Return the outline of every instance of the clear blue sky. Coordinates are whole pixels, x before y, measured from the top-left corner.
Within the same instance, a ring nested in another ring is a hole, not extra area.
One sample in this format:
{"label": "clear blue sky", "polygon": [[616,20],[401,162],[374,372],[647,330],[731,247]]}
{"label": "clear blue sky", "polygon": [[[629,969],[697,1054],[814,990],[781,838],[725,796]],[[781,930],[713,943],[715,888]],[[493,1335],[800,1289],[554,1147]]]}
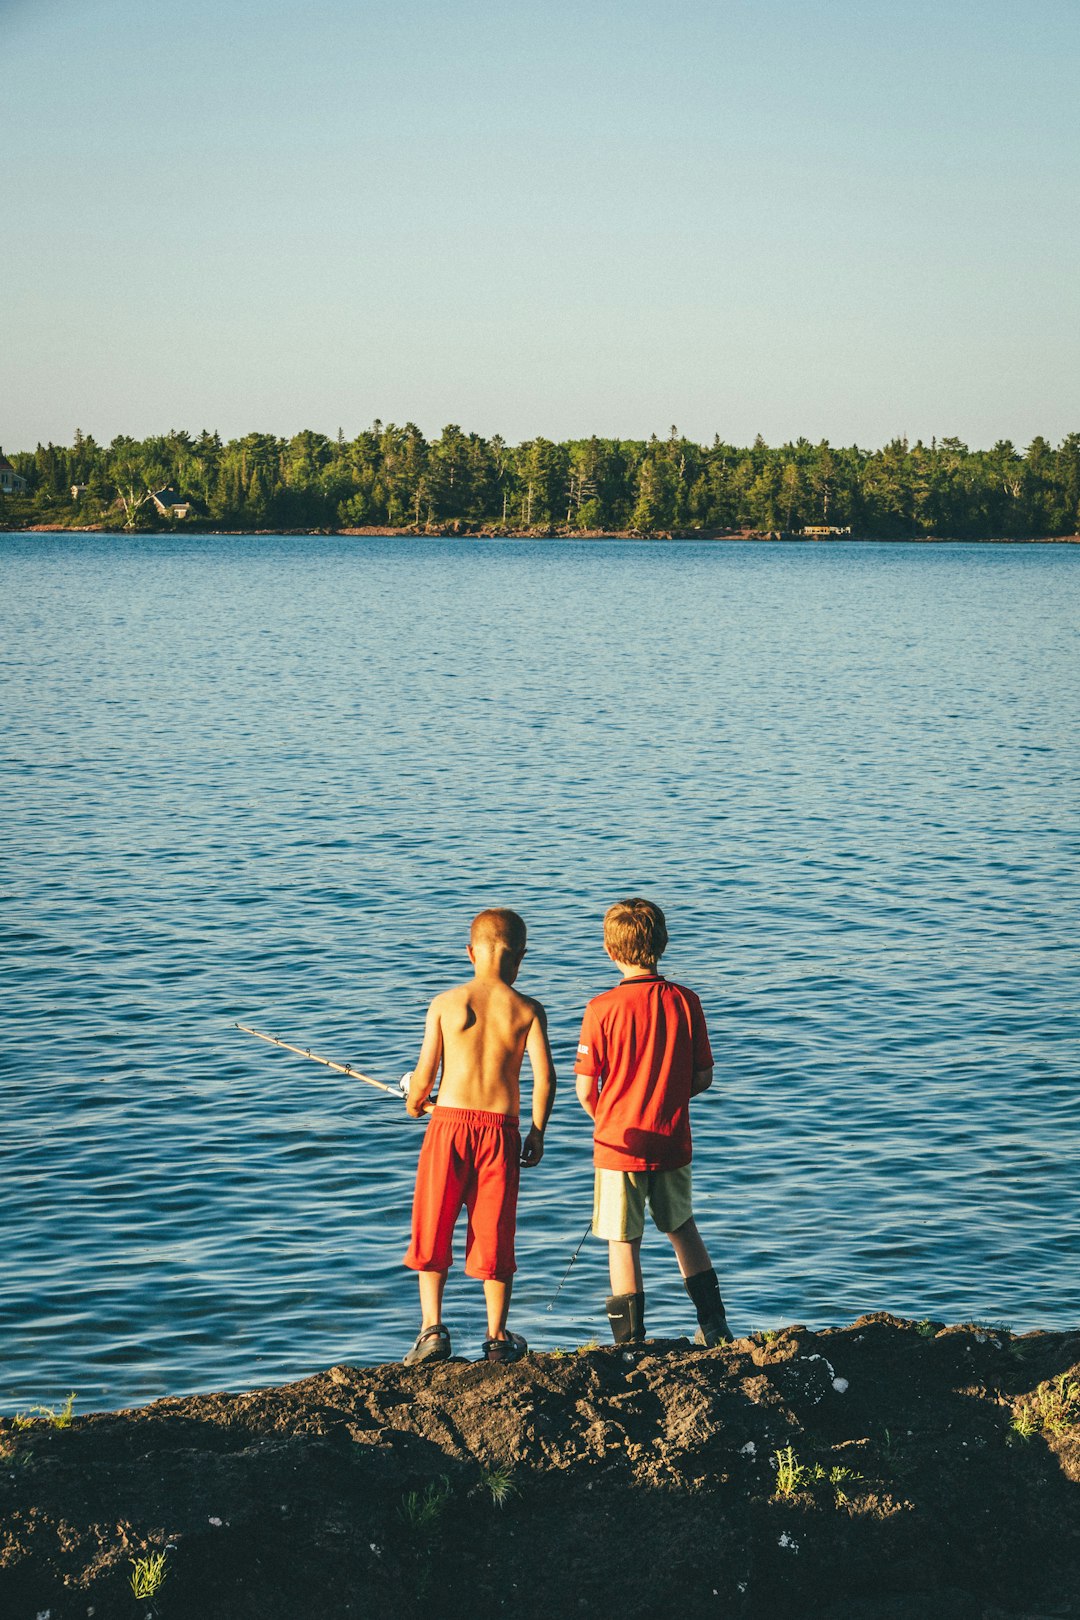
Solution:
{"label": "clear blue sky", "polygon": [[667,0],[312,0],[301,6],[262,0],[0,0],[2,147],[0,445],[11,451],[86,429],[100,438],[186,428],[357,431],[376,417],[508,436],[665,433],[671,424],[698,438],[808,437],[875,445],[894,435],[958,434],[974,445],[1080,430],[1080,149],[1075,112],[1080,50],[1078,0]]}

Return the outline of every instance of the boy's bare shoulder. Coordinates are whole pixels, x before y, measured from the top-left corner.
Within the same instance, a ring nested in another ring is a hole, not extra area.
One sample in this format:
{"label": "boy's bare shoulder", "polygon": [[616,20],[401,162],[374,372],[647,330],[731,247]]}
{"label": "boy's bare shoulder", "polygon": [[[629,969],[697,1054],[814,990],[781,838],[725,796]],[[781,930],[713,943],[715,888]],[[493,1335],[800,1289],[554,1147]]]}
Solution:
{"label": "boy's bare shoulder", "polygon": [[531,1019],[537,1019],[546,1024],[546,1013],[544,1007],[538,1000],[514,989],[510,992],[523,1012],[527,1012]]}
{"label": "boy's bare shoulder", "polygon": [[437,1012],[447,1010],[454,1005],[465,1001],[472,986],[472,980],[448,988],[436,994],[430,1004],[431,1008]]}

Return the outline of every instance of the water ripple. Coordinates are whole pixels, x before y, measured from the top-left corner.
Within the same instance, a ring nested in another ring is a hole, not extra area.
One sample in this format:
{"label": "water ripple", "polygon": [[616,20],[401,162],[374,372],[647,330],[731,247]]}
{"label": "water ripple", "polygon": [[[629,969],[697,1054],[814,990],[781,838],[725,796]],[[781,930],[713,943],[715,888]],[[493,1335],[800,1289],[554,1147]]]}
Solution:
{"label": "water ripple", "polygon": [[[695,1178],[699,1212],[739,1326],[842,1321],[867,1308],[1048,1326],[1076,1324],[1080,1189],[1077,1093],[1080,552],[1073,548],[663,546],[215,538],[0,537],[0,622],[6,722],[0,762],[5,1027],[1,1054],[2,1400],[8,1408],[79,1392],[81,1404],[117,1405],[169,1392],[292,1379],[337,1360],[398,1356],[416,1329],[415,1285],[401,1267],[419,1134],[384,1097],[235,1034],[234,1019],[269,1028],[389,1079],[413,1063],[427,999],[464,972],[464,926],[482,904],[515,903],[531,925],[523,984],[547,1002],[563,1085],[544,1163],[523,1186],[515,1321],[538,1344],[580,1342],[603,1333],[604,1253],[590,1241],[551,1313],[546,1310],[591,1207],[588,1129],[568,1084],[582,1003],[611,981],[598,923],[611,897],[641,889],[663,899],[674,938],[667,967],[700,990],[714,1035],[719,1083],[697,1107]],[[686,1300],[659,1238],[646,1238],[652,1328],[685,1331]],[[479,1290],[454,1271],[449,1290],[456,1343],[474,1353],[483,1330]]]}

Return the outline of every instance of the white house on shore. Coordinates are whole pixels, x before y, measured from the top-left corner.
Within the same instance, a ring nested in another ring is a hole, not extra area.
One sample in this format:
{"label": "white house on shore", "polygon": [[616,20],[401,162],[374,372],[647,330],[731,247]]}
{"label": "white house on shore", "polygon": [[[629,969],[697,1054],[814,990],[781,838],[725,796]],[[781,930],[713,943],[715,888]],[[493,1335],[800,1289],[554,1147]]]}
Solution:
{"label": "white house on shore", "polygon": [[8,459],[0,451],[0,493],[7,494],[20,494],[26,491],[26,480],[17,473]]}

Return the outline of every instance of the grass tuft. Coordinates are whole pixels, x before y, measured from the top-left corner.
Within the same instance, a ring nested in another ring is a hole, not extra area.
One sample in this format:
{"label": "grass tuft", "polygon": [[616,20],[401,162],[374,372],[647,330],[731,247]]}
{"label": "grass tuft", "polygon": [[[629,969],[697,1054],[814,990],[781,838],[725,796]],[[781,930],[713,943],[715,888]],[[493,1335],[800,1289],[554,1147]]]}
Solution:
{"label": "grass tuft", "polygon": [[63,1406],[58,1409],[41,1405],[31,1408],[29,1413],[17,1413],[10,1420],[12,1430],[17,1432],[29,1429],[39,1423],[60,1430],[68,1428],[72,1423],[75,1392],[71,1391]]}
{"label": "grass tuft", "polygon": [[835,1466],[829,1472],[828,1478],[834,1492],[834,1498],[838,1506],[848,1503],[850,1499],[844,1488],[845,1485],[852,1485],[863,1480],[862,1475],[845,1467]]}
{"label": "grass tuft", "polygon": [[774,1459],[777,1472],[777,1495],[789,1496],[813,1481],[813,1471],[799,1461],[795,1456],[793,1447],[790,1445],[775,1452]]}
{"label": "grass tuft", "polygon": [[520,1494],[517,1486],[514,1482],[512,1470],[508,1468],[497,1468],[486,1471],[482,1474],[482,1484],[496,1507],[503,1508],[512,1497]]}
{"label": "grass tuft", "polygon": [[1017,1399],[1013,1404],[1012,1431],[1022,1439],[1027,1439],[1040,1432],[1052,1435],[1061,1434],[1080,1425],[1080,1382],[1064,1374],[1057,1378],[1041,1384],[1032,1392]]}
{"label": "grass tuft", "polygon": [[163,1551],[132,1561],[133,1570],[130,1580],[131,1587],[136,1599],[152,1599],[160,1588],[165,1578],[165,1569],[166,1555]]}
{"label": "grass tuft", "polygon": [[437,1525],[444,1512],[452,1493],[448,1478],[444,1476],[438,1481],[431,1481],[422,1492],[416,1491],[409,1492],[403,1497],[399,1515],[412,1530],[416,1531],[432,1529]]}
{"label": "grass tuft", "polygon": [[846,1467],[836,1466],[827,1469],[821,1462],[810,1465],[804,1464],[795,1457],[793,1447],[789,1445],[773,1454],[777,1471],[776,1494],[787,1498],[801,1490],[826,1483],[831,1487],[837,1505],[848,1502],[849,1498],[844,1487],[862,1481],[863,1476]]}

